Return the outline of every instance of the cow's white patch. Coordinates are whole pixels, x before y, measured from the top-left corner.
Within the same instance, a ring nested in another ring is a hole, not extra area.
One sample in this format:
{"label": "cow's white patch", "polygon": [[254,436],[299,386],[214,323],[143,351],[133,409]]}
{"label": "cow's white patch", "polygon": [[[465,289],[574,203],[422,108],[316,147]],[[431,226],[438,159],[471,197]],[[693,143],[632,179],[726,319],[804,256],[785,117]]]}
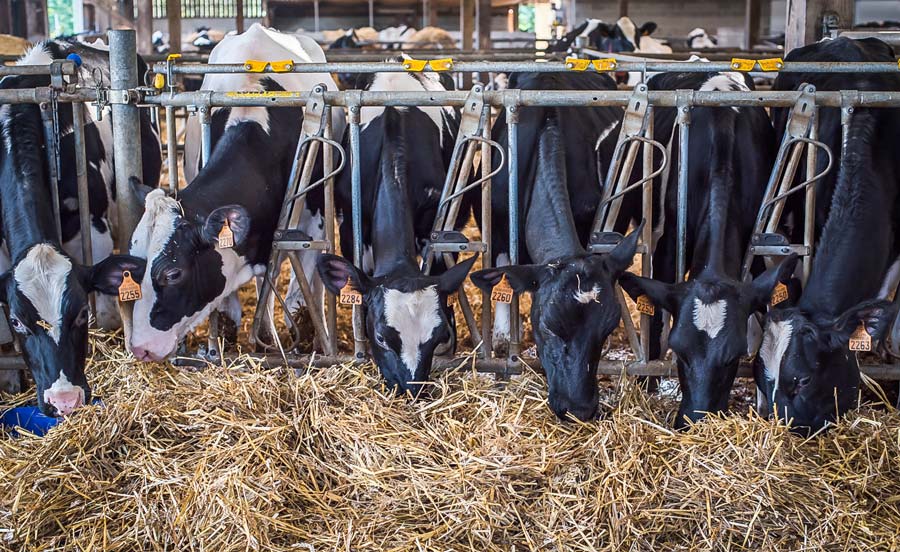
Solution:
{"label": "cow's white patch", "polygon": [[32,304],[41,320],[49,324],[48,334],[58,345],[61,332],[63,294],[66,290],[68,276],[72,269],[72,262],[49,244],[42,243],[33,246],[15,268],[14,277],[19,290]]}
{"label": "cow's white patch", "polygon": [[[424,73],[376,73],[371,85],[367,90],[374,91],[409,91],[413,92],[432,91],[445,91],[437,73]],[[431,106],[429,107],[419,107],[433,122],[440,133],[441,142],[443,142],[443,135],[444,117],[453,117],[453,109],[448,106],[441,107]],[[360,114],[360,121],[364,126],[382,114],[384,110],[383,106],[363,107]]]}
{"label": "cow's white patch", "polygon": [[772,394],[769,398],[770,402],[774,402],[774,395],[777,390],[782,360],[789,346],[793,330],[792,323],[788,320],[782,321],[770,322],[766,327],[759,353],[762,360],[766,379],[773,384]]}
{"label": "cow's white patch", "polygon": [[9,123],[9,116],[10,104],[0,105],[0,135],[2,135],[3,144],[6,152],[10,152],[12,148],[12,143],[11,136],[12,132]]}
{"label": "cow's white patch", "polygon": [[434,331],[441,323],[439,298],[436,286],[430,287],[412,292],[403,292],[393,289],[385,289],[385,319],[388,325],[398,332],[401,339],[401,349],[400,356],[409,373],[411,378],[415,377],[415,373],[420,357],[419,347],[431,339]]}
{"label": "cow's white patch", "polygon": [[727,312],[727,302],[724,300],[719,300],[714,303],[707,304],[703,302],[698,298],[694,298],[693,317],[693,323],[698,330],[703,331],[708,335],[710,339],[714,339],[723,329],[726,320]]}
{"label": "cow's white patch", "polygon": [[28,50],[17,60],[16,65],[20,66],[33,65],[48,65],[52,63],[53,59],[52,54],[46,50],[46,44],[42,42],[34,45]]}
{"label": "cow's white patch", "polygon": [[716,43],[712,41],[712,40],[704,29],[700,28],[695,28],[688,34],[687,41],[689,48],[696,49],[716,48]]}
{"label": "cow's white patch", "polygon": [[56,397],[65,396],[74,393],[78,393],[80,397],[80,403],[84,404],[84,391],[80,386],[76,386],[72,384],[64,372],[60,370],[58,379],[47,389],[44,392],[43,396],[44,402],[56,406]]}
{"label": "cow's white patch", "polygon": [[626,39],[634,45],[635,49],[639,49],[640,44],[633,44],[637,33],[635,24],[629,17],[623,16],[617,20],[617,26],[620,28]]}
{"label": "cow's white patch", "polygon": [[601,290],[600,284],[595,284],[591,289],[585,290],[581,289],[581,284],[580,277],[576,275],[578,279],[578,286],[573,296],[578,303],[587,304],[594,302],[599,302],[599,298]]}
{"label": "cow's white patch", "polygon": [[[749,89],[740,73],[734,72],[722,72],[706,80],[699,89],[701,91],[732,91],[736,90],[743,91],[749,91]],[[739,112],[739,106],[731,106],[734,111]]]}
{"label": "cow's white patch", "polygon": [[599,19],[587,19],[587,25],[585,28],[578,36],[584,38],[589,36],[603,21]]}

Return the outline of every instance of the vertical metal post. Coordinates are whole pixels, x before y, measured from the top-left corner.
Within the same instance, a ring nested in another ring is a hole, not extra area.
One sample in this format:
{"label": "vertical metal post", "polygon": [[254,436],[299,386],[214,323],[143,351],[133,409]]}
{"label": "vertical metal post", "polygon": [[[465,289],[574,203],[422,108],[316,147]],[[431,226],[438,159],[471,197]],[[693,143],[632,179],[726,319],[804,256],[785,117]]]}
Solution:
{"label": "vertical metal post", "polygon": [[[361,93],[358,91],[351,96],[350,109],[351,178],[352,221],[353,237],[353,255],[354,263],[358,268],[362,268],[363,261],[362,240],[362,222],[360,158],[360,127]],[[354,354],[357,360],[363,360],[366,355],[365,323],[361,306],[353,305]]]}
{"label": "vertical metal post", "polygon": [[[642,232],[641,241],[645,248],[641,256],[641,276],[648,278],[652,278],[652,260],[651,253],[653,249],[653,180],[642,185],[642,211],[645,224]],[[642,313],[640,319],[640,343],[641,353],[645,361],[650,358],[650,329],[651,317]],[[653,171],[653,159],[655,148],[644,142],[643,149],[643,178],[649,177]],[[654,136],[654,118],[653,107],[649,110],[645,137],[652,140]]]}
{"label": "vertical metal post", "polygon": [[[492,183],[488,179],[481,187],[481,230],[482,240],[485,244],[486,248],[482,257],[482,268],[492,268],[492,226],[491,213]],[[482,291],[482,318],[481,323],[482,345],[482,357],[488,359],[492,357],[492,329],[491,325],[492,311],[491,294],[487,291]],[[490,145],[482,142],[481,158],[482,178],[488,177],[492,169],[492,149]],[[485,139],[490,139],[492,126],[491,121],[491,107],[486,105],[484,109],[484,123],[482,135]]]}
{"label": "vertical metal post", "polygon": [[79,219],[81,230],[82,254],[81,262],[85,265],[93,264],[92,248],[90,226],[91,222],[88,190],[86,154],[84,127],[84,105],[80,102],[72,102],[74,150],[78,204],[79,210]]}
{"label": "vertical metal post", "polygon": [[368,0],[369,25],[369,27],[374,27],[374,0]]}
{"label": "vertical metal post", "polygon": [[54,122],[58,117],[56,102],[44,102],[40,106],[46,150],[47,173],[50,186],[52,207],[57,241],[62,242],[59,196],[59,178],[58,171],[59,165],[58,161],[59,151],[58,143],[59,137],[57,133],[58,127]]}
{"label": "vertical metal post", "polygon": [[[509,177],[508,181],[509,237],[509,251],[510,265],[517,265],[519,261],[519,214],[518,181],[518,143],[519,105],[515,103],[507,106],[508,141],[508,173]],[[510,358],[518,355],[520,346],[520,319],[518,295],[514,294],[510,307],[510,314],[509,321],[510,331],[509,354]]]}
{"label": "vertical metal post", "polygon": [[686,91],[678,91],[676,121],[679,132],[679,166],[677,192],[677,247],[676,282],[683,282],[686,272],[686,249],[687,215],[688,171],[690,112],[690,99],[681,93]]}
{"label": "vertical metal post", "polygon": [[[334,191],[334,178],[329,178],[325,183],[324,215],[326,239],[329,245],[327,253],[335,253],[335,230],[334,226],[335,216]],[[336,326],[337,322],[336,297],[328,292],[325,299],[327,312],[326,317],[326,324],[328,336],[331,346],[331,351],[338,351]],[[333,149],[326,145],[323,149],[323,174],[329,174],[333,168]],[[331,106],[325,106],[325,124],[324,137],[332,140],[332,110]]]}
{"label": "vertical metal post", "polygon": [[169,189],[170,193],[173,197],[177,197],[178,189],[178,165],[177,142],[177,124],[175,116],[174,107],[170,106],[165,106],[166,124],[166,137],[167,159],[169,178]]}
{"label": "vertical metal post", "polygon": [[166,6],[169,37],[169,53],[173,54],[177,53],[181,53],[182,34],[181,25],[181,0],[166,0]]}
{"label": "vertical metal post", "polygon": [[316,33],[320,32],[320,4],[319,0],[314,0],[314,29]]}
{"label": "vertical metal post", "polygon": [[[815,213],[816,185],[811,185],[806,188],[805,194],[804,217],[804,244],[807,248],[808,254],[803,259],[802,283],[804,288],[811,271],[813,259],[813,248],[815,236]],[[807,143],[807,156],[806,179],[812,178],[817,172],[817,146]],[[815,106],[810,118],[809,139],[818,140],[818,108]]]}
{"label": "vertical metal post", "polygon": [[[199,107],[198,112],[201,129],[201,169],[209,162],[211,154],[211,106],[207,103]],[[208,324],[207,359],[219,359],[218,342],[219,311],[214,309],[209,315]]]}
{"label": "vertical metal post", "polygon": [[[112,120],[114,144],[114,164],[116,188],[117,227],[116,244],[120,252],[128,252],[132,234],[142,214],[143,208],[134,194],[130,184],[130,177],[142,179],[142,162],[140,146],[135,147],[135,141],[141,137],[139,110],[137,106],[132,104],[113,104],[112,109]],[[110,70],[111,88],[115,90],[133,89],[138,86],[136,39],[134,30],[112,30],[108,32],[109,44]],[[130,342],[133,303],[119,303],[126,343]]]}

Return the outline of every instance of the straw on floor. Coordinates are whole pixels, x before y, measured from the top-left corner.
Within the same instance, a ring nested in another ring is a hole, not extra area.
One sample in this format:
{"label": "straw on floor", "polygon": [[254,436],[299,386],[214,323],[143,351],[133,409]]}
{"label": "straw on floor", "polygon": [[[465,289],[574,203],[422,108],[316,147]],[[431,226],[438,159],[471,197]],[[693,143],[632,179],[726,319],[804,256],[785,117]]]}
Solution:
{"label": "straw on floor", "polygon": [[671,399],[649,398],[632,384],[607,385],[601,397],[609,417],[594,424],[559,423],[546,408],[543,376],[531,373],[504,384],[465,368],[437,376],[431,399],[413,403],[384,393],[374,367],[340,366],[309,371],[261,370],[248,358],[226,369],[214,368],[199,373],[133,362],[114,339],[100,340],[88,373],[106,406],[85,408],[42,438],[0,436],[0,546],[12,550],[473,550],[838,550],[896,550],[900,545],[900,416],[894,411],[863,409],[826,434],[806,441],[792,435],[783,427],[748,413],[709,421],[679,434],[667,429],[675,404]]}

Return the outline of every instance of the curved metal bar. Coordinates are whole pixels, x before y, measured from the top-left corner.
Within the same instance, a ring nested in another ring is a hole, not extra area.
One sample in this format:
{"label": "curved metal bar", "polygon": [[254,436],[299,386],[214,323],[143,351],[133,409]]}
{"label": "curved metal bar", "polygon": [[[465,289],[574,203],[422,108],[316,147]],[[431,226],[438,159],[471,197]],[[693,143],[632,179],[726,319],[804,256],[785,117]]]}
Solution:
{"label": "curved metal bar", "polygon": [[346,163],[346,154],[344,149],[340,143],[332,139],[326,138],[323,136],[316,135],[309,136],[301,143],[301,147],[307,146],[307,142],[318,141],[328,146],[335,148],[340,154],[340,162],[338,166],[329,173],[318,180],[310,184],[303,189],[290,196],[284,201],[284,205],[294,202],[297,199],[304,196],[314,189],[322,185],[330,179],[334,177],[342,171]]}
{"label": "curved metal bar", "polygon": [[828,163],[823,171],[811,178],[793,187],[785,193],[776,196],[767,202],[763,204],[762,208],[765,209],[776,203],[797,192],[805,189],[811,185],[816,183],[830,172],[833,166],[833,154],[830,147],[823,142],[811,138],[797,137],[788,141],[787,145],[788,147],[798,142],[807,143],[814,147],[818,147],[826,152],[828,159]]}
{"label": "curved metal bar", "polygon": [[669,161],[666,149],[661,143],[653,139],[635,135],[628,137],[619,144],[621,145],[633,140],[643,142],[659,150],[662,155],[662,162],[660,168],[649,175],[641,179],[615,194],[603,200],[600,204],[601,207],[620,197],[621,197],[640,186],[652,180],[664,172]]}
{"label": "curved metal bar", "polygon": [[470,141],[474,141],[484,143],[496,149],[500,154],[500,161],[498,168],[486,175],[458,191],[451,194],[440,203],[438,209],[444,208],[449,202],[473,189],[482,185],[486,182],[490,180],[501,171],[505,162],[505,152],[503,147],[496,141],[478,136],[473,135],[464,139],[463,143]]}

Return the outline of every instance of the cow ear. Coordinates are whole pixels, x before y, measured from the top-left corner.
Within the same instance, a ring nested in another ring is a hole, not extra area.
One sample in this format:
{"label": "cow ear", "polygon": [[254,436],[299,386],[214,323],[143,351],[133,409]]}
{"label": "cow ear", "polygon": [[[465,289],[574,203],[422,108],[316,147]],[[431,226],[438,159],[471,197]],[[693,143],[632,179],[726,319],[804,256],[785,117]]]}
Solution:
{"label": "cow ear", "polygon": [[[750,311],[764,311],[771,301],[772,293],[777,284],[782,283],[787,284],[790,280],[799,259],[796,254],[791,254],[780,263],[768,269],[751,282],[744,285],[743,289],[742,298]],[[797,300],[789,291],[789,299]]]}
{"label": "cow ear", "polygon": [[614,279],[623,274],[633,263],[633,258],[637,250],[637,243],[646,222],[643,219],[642,222],[616,246],[606,257],[606,267]]}
{"label": "cow ear", "polygon": [[129,271],[133,280],[138,283],[142,282],[147,260],[128,255],[111,255],[102,261],[90,267],[84,269],[85,280],[84,282],[86,290],[93,291],[108,295],[116,295],[123,280],[124,271]]}
{"label": "cow ear", "polygon": [[140,205],[144,205],[147,196],[154,188],[143,184],[141,180],[134,176],[130,176],[129,182],[132,192]]}
{"label": "cow ear", "polygon": [[657,24],[654,22],[645,22],[638,30],[640,36],[648,36],[652,34],[657,28]]}
{"label": "cow ear", "polygon": [[475,254],[467,259],[458,263],[439,276],[439,283],[438,288],[441,293],[446,295],[451,294],[457,291],[463,283],[465,279],[479,255]]}
{"label": "cow ear", "polygon": [[875,299],[862,302],[848,309],[824,328],[828,346],[833,350],[846,347],[851,335],[863,324],[874,342],[884,337],[891,325],[896,312],[892,307],[891,303],[885,300]]}
{"label": "cow ear", "polygon": [[472,274],[470,279],[478,288],[484,291],[488,291],[498,284],[505,275],[512,289],[517,293],[532,292],[538,289],[542,280],[551,269],[544,265],[514,265],[480,270]]}
{"label": "cow ear", "polygon": [[633,300],[643,295],[647,296],[653,304],[658,306],[671,313],[677,312],[680,304],[680,298],[679,287],[675,284],[667,283],[647,278],[641,277],[631,273],[625,272],[619,279],[619,284]]}
{"label": "cow ear", "polygon": [[244,207],[237,205],[230,205],[222,207],[216,209],[208,215],[202,229],[202,237],[207,243],[216,244],[221,231],[227,219],[229,227],[233,233],[234,245],[240,245],[246,238],[249,233],[251,218]]}
{"label": "cow ear", "polygon": [[317,261],[317,270],[327,290],[334,295],[339,295],[341,290],[350,281],[352,288],[361,293],[365,294],[370,290],[372,282],[368,277],[348,260],[343,257],[331,254],[322,254]]}

